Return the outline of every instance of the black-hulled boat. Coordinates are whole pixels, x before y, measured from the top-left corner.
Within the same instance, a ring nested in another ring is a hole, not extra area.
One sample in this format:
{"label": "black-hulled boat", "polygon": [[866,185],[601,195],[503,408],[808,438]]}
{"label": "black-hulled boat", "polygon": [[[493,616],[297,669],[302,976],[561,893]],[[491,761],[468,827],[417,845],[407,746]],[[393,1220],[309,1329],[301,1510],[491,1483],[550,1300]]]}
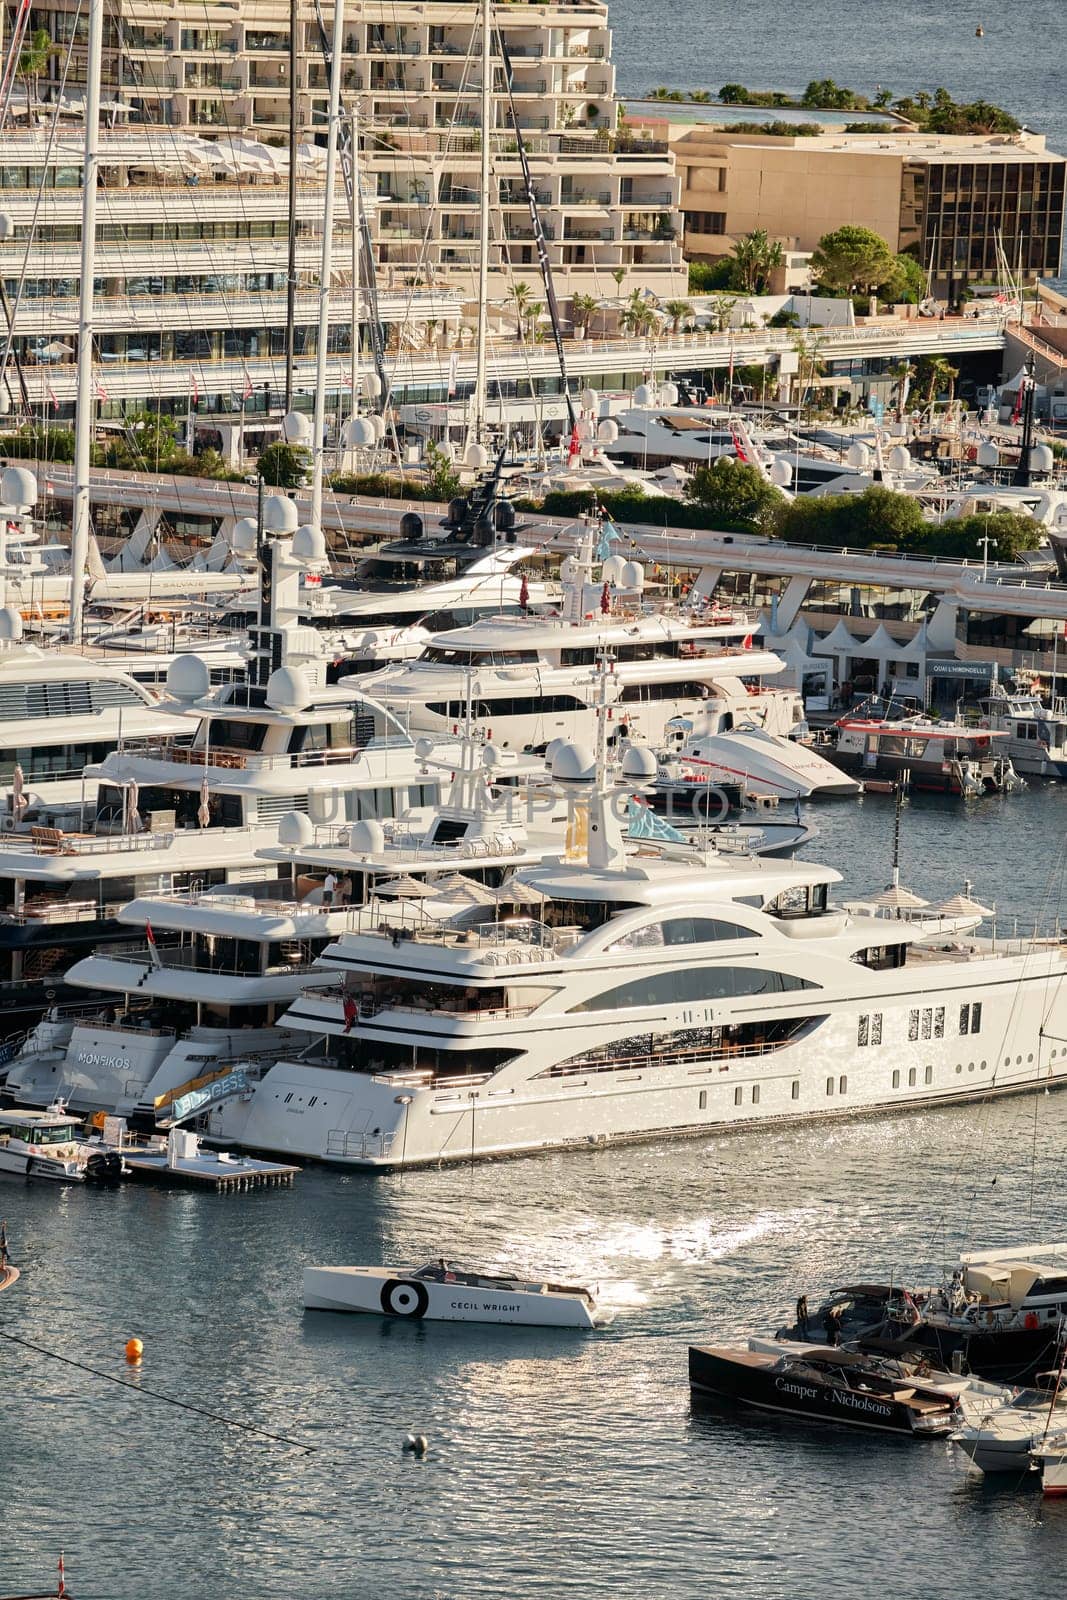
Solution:
{"label": "black-hulled boat", "polygon": [[926,1384],[902,1363],[850,1350],[809,1347],[795,1353],[772,1354],[731,1348],[690,1346],[689,1353],[689,1381],[695,1395],[713,1395],[753,1407],[815,1421],[835,1423],[918,1438],[942,1437],[953,1431],[963,1420],[958,1398]]}

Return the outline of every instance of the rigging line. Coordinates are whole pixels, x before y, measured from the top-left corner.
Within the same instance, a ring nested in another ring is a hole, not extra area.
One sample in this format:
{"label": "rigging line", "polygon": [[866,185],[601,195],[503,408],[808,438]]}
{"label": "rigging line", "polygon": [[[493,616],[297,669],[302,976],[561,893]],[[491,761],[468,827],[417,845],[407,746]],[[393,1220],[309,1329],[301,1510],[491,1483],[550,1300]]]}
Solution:
{"label": "rigging line", "polygon": [[238,1430],[253,1434],[301,1451],[306,1454],[317,1453],[318,1447],[271,1431],[257,1425],[237,1420],[147,1387],[130,1379],[124,1379],[6,1331],[0,1330],[0,1338],[65,1365],[151,1398]]}

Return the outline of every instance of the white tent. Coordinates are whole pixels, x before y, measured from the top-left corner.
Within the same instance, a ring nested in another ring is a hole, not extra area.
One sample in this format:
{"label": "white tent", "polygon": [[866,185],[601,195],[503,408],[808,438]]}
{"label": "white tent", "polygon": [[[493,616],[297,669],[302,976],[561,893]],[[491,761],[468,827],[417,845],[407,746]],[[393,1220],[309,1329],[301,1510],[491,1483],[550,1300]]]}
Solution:
{"label": "white tent", "polygon": [[842,618],[828,635],[813,642],[810,650],[813,655],[855,655],[864,653],[865,643],[851,636]]}

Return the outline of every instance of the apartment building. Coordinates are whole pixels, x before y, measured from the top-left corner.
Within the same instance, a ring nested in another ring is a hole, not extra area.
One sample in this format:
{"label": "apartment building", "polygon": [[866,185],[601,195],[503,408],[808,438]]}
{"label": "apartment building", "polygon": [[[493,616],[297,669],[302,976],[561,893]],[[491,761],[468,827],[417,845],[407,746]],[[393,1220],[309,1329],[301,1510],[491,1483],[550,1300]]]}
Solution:
{"label": "apartment building", "polygon": [[[665,299],[686,292],[675,164],[665,139],[619,129],[607,7],[599,0],[520,1],[495,5],[493,51],[491,295],[504,302],[516,278],[536,283],[537,257],[513,125],[523,134],[560,299],[580,292],[604,298],[644,288]],[[345,114],[358,116],[363,184],[378,202],[372,230],[385,286],[450,284],[472,293],[479,248],[482,44],[479,6],[472,0],[356,0],[347,9],[343,42]],[[293,92],[302,136],[322,139],[328,100],[328,64],[317,12],[304,0],[298,4],[295,58],[290,52],[290,0],[244,0],[205,6],[192,0],[126,0],[105,22],[105,100],[129,107],[129,121],[196,132],[211,139],[234,134],[274,143],[286,140]],[[66,92],[84,78],[86,15],[78,0],[54,0],[33,10],[31,26],[46,29],[59,46],[51,90],[57,92],[66,46],[74,42]],[[511,62],[514,112],[508,95],[501,41]]]}
{"label": "apartment building", "polygon": [[660,127],[652,120],[653,131],[670,139],[681,173],[686,255],[691,258],[712,259],[727,254],[735,238],[760,227],[798,251],[812,251],[822,235],[846,224],[860,224],[882,235],[894,251],[910,251],[931,276],[934,295],[953,301],[969,284],[997,282],[999,241],[1012,271],[1020,269],[1024,284],[1057,273],[1061,257],[1067,159],[1046,149],[1044,137],[1029,133],[983,136],[946,136],[888,130],[877,134],[826,133],[814,136],[768,137],[679,122]]}

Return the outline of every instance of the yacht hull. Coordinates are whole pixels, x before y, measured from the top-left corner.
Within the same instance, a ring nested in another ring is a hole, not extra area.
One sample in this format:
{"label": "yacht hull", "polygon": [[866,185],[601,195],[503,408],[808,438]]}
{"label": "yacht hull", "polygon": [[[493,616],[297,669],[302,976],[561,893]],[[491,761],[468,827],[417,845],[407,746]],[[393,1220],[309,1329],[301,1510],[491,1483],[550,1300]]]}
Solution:
{"label": "yacht hull", "polygon": [[304,1270],[303,1301],[306,1310],[372,1314],[408,1320],[418,1320],[593,1328],[599,1319],[591,1300],[579,1292],[550,1292],[550,1286],[502,1281],[494,1285],[463,1282],[453,1273],[433,1280],[398,1269],[347,1267],[309,1267]]}

